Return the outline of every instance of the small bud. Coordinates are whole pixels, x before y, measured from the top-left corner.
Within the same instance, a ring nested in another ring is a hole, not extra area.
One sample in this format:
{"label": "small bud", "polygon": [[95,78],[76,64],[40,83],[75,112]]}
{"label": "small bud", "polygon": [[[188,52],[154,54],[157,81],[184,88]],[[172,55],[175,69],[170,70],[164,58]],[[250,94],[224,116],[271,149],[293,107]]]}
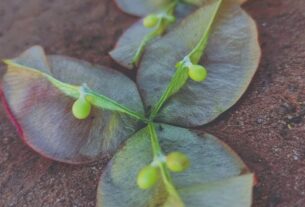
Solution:
{"label": "small bud", "polygon": [[151,28],[156,26],[159,20],[158,16],[154,15],[150,15],[146,16],[143,20],[143,25],[147,28]]}
{"label": "small bud", "polygon": [[188,158],[184,153],[178,152],[172,152],[167,156],[166,160],[166,164],[169,169],[174,172],[181,172],[185,170],[189,167],[190,163]]}
{"label": "small bud", "polygon": [[90,115],[91,109],[91,104],[84,98],[86,97],[80,97],[79,99],[75,101],[72,107],[72,112],[75,118],[80,119],[85,119]]}
{"label": "small bud", "polygon": [[155,185],[158,179],[158,170],[157,168],[150,165],[149,165],[141,169],[141,170],[138,175],[137,180],[137,184],[139,187],[140,188],[144,190],[147,189],[151,188],[154,184]]}
{"label": "small bud", "polygon": [[193,65],[189,66],[189,68],[188,73],[190,78],[195,81],[200,82],[205,80],[207,76],[207,71],[204,66],[198,65]]}

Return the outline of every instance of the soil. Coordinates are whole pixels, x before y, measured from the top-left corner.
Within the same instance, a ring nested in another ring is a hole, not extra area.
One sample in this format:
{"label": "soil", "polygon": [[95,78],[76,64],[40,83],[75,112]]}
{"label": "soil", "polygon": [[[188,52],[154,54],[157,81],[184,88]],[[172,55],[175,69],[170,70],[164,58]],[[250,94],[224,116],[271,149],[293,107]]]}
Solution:
{"label": "soil", "polygon": [[[257,73],[249,89],[239,103],[215,121],[202,129],[216,135],[230,145],[256,174],[259,181],[254,192],[254,202],[253,207],[305,207],[305,80],[305,0],[250,0],[243,6],[257,22],[260,33],[260,41],[263,52],[262,60]],[[111,0],[76,0],[72,1],[64,0],[60,1],[50,0],[0,0],[0,59],[14,57],[27,48],[36,44],[42,45],[48,53],[57,54],[63,54],[87,60],[87,61],[112,67],[127,72],[112,61],[108,54],[123,31],[137,19],[121,12]],[[95,206],[97,181],[108,160],[103,160],[84,166],[73,166],[51,161],[41,157],[23,144],[0,105],[0,206],[20,206],[24,207],[53,206],[76,206]],[[130,77],[134,77],[133,72],[128,72]]]}

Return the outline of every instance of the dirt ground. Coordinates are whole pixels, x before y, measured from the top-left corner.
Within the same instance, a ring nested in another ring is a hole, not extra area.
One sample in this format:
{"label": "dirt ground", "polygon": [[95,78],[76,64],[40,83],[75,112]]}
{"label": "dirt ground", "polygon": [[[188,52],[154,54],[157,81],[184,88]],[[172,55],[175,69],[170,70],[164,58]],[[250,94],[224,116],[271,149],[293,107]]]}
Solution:
{"label": "dirt ground", "polygon": [[[218,136],[233,148],[256,174],[259,182],[255,189],[253,207],[305,207],[305,80],[305,0],[251,0],[243,6],[254,18],[257,22],[260,33],[260,40],[263,52],[262,61],[255,77],[249,89],[238,104],[212,123],[202,129]],[[38,44],[43,46],[50,53],[63,54],[84,59],[88,61],[113,67],[126,72],[112,61],[107,52],[111,50],[122,31],[137,19],[119,11],[113,2],[109,0],[64,0],[60,1],[50,0],[0,0],[0,59],[13,57],[32,45]],[[103,160],[86,166],[74,166],[62,164],[45,159],[35,153],[21,142],[14,128],[5,114],[2,105],[0,108],[0,206],[36,207],[40,206],[77,207],[90,207],[95,205],[97,181],[107,161]],[[134,74],[129,72],[129,76],[134,77]]]}

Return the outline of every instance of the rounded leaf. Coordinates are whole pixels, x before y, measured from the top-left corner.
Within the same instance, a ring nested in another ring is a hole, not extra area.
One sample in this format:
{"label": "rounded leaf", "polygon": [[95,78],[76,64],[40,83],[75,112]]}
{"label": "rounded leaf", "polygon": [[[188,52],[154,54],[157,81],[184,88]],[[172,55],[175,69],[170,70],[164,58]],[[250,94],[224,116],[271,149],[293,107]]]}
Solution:
{"label": "rounded leaf", "polygon": [[9,65],[7,70],[1,81],[2,99],[10,116],[17,127],[25,143],[38,152],[45,156],[55,160],[71,163],[82,163],[94,160],[106,154],[112,152],[130,135],[138,128],[138,121],[129,117],[125,114],[100,109],[93,106],[89,117],[83,120],[79,120],[74,117],[72,111],[72,106],[75,100],[65,95],[57,88],[49,82],[43,73],[50,75],[63,82],[75,85],[87,84],[90,88],[110,98],[139,113],[144,114],[142,103],[135,84],[125,76],[118,72],[101,66],[95,66],[83,61],[61,56],[46,56],[42,48],[38,46],[35,46],[26,51],[19,57],[12,61],[21,66]]}
{"label": "rounded leaf", "polygon": [[114,0],[115,2],[121,10],[129,14],[137,16],[145,16],[151,13],[153,13],[159,11],[163,9],[169,4],[173,1],[171,0]]}
{"label": "rounded leaf", "polygon": [[[187,170],[181,173],[172,173],[173,182],[181,196],[186,206],[191,207],[205,206],[210,207],[217,207],[221,206],[232,207],[250,207],[253,182],[253,175],[250,174],[246,166],[230,148],[222,142],[210,134],[201,134],[181,128],[168,125],[158,124],[156,128],[158,136],[165,154],[175,151],[181,151],[189,157],[191,164]],[[152,152],[149,132],[146,127],[133,135],[117,153],[108,165],[101,177],[98,188],[97,201],[97,207],[106,207],[110,206],[123,207],[128,207],[163,206],[162,204],[173,202],[165,190],[162,181],[150,189],[143,191],[137,187],[136,182],[138,172],[152,161]]]}
{"label": "rounded leaf", "polygon": [[[153,31],[154,28],[146,28],[143,24],[144,19],[141,19],[129,27],[121,36],[118,40],[116,44],[114,49],[110,52],[110,56],[119,64],[129,69],[133,68],[132,62],[133,56],[134,56],[144,37],[148,34]],[[188,5],[184,4],[179,4],[176,10],[175,15],[177,19],[176,23],[168,28],[167,31],[171,31],[175,26],[179,24],[180,21],[194,10],[194,8]],[[156,38],[147,44],[148,45],[157,40],[161,38],[159,37]]]}
{"label": "rounded leaf", "polygon": [[[224,1],[212,28],[207,47],[200,63],[207,69],[208,73],[206,80],[200,83],[188,80],[181,90],[169,99],[162,108],[157,117],[158,121],[169,123],[182,126],[197,126],[205,124],[213,120],[237,102],[247,88],[254,75],[259,63],[260,57],[260,50],[256,26],[252,18],[241,9],[239,4]],[[209,12],[214,8],[208,4],[195,12],[187,18],[176,28],[170,32],[161,39],[153,43],[147,47],[138,71],[137,82],[145,104],[147,108],[153,107],[158,101],[166,89],[176,70],[175,66],[177,62],[181,60],[195,47],[206,28],[207,23],[211,17]]]}

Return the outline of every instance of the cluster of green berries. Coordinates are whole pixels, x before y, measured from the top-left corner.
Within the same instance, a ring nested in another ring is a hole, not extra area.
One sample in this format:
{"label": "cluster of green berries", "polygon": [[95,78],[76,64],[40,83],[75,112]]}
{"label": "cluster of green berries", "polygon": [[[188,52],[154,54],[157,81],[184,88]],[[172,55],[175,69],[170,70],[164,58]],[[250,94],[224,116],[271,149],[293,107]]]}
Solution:
{"label": "cluster of green berries", "polygon": [[[156,184],[159,178],[159,171],[158,166],[155,166],[151,164],[147,166],[146,166],[140,170],[140,171],[137,178],[137,184],[141,189],[145,190],[150,188]],[[166,158],[166,164],[167,168],[173,172],[182,172],[188,168],[190,164],[188,157],[184,154],[180,152],[173,152],[169,154],[168,154]]]}
{"label": "cluster of green berries", "polygon": [[87,97],[83,91],[82,87],[80,90],[80,94],[79,98],[75,101],[72,107],[72,112],[75,118],[80,119],[80,120],[85,119],[90,115],[91,111],[91,103],[89,102]]}
{"label": "cluster of green berries", "polygon": [[151,28],[156,27],[161,20],[164,19],[169,23],[171,23],[175,22],[176,18],[175,17],[171,15],[157,14],[151,14],[147,16],[143,19],[143,25],[147,28]]}

